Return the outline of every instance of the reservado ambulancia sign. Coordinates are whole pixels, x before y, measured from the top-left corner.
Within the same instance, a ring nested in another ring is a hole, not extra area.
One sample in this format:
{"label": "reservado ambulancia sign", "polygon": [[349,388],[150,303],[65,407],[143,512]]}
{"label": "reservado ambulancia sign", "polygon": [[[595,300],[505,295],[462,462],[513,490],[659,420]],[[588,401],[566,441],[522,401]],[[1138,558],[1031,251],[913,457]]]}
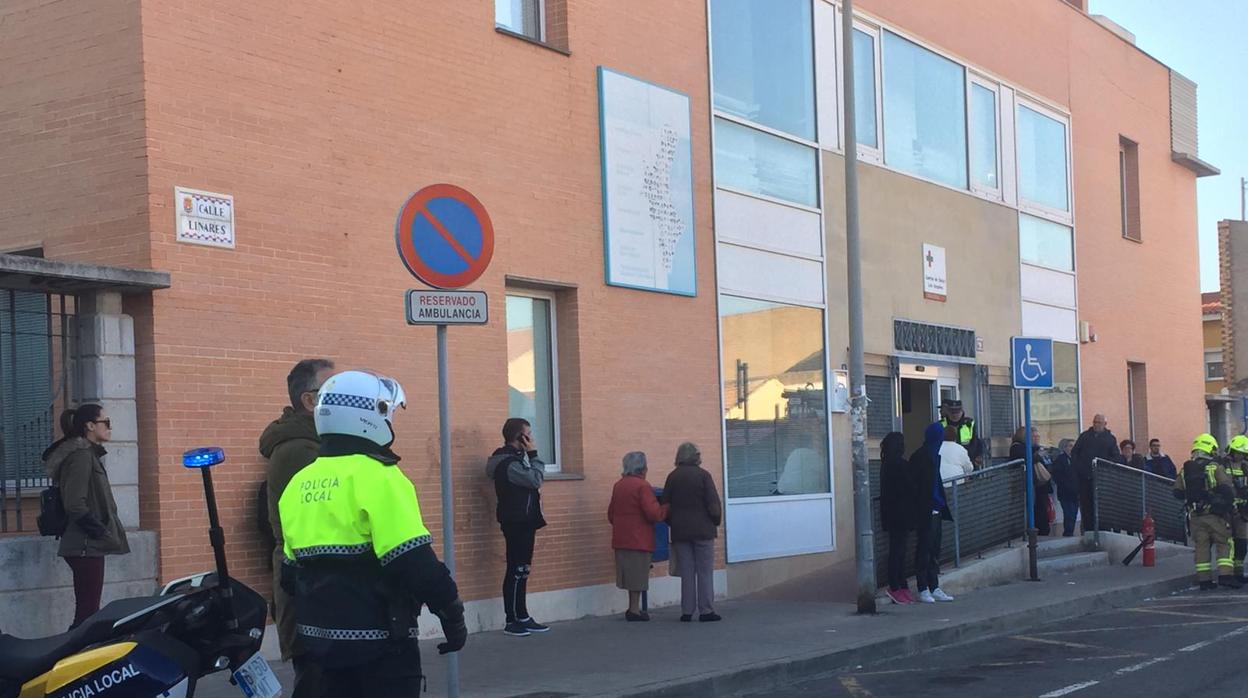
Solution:
{"label": "reservado ambulancia sign", "polygon": [[408,290],[407,295],[407,322],[412,325],[439,324],[447,325],[458,324],[469,325],[484,324],[488,323],[488,310],[487,293],[478,291],[434,291]]}

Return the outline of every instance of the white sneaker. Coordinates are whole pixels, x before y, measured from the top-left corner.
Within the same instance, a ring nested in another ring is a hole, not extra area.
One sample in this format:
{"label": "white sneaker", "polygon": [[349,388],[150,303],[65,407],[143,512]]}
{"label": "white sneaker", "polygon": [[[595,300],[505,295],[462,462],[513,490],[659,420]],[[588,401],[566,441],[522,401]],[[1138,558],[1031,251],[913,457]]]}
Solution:
{"label": "white sneaker", "polygon": [[937,602],[933,595],[933,593],[928,590],[920,591],[918,599],[920,603],[931,604]]}
{"label": "white sneaker", "polygon": [[938,588],[930,592],[930,596],[936,601],[941,602],[953,602],[955,598],[949,595],[939,588]]}

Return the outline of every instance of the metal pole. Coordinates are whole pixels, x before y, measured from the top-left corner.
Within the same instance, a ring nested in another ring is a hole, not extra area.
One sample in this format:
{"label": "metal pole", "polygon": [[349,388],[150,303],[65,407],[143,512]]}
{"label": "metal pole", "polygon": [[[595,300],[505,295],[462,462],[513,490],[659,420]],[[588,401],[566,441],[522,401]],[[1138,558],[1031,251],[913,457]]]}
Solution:
{"label": "metal pole", "polygon": [[851,399],[851,428],[856,544],[857,579],[858,583],[857,608],[859,614],[872,614],[876,612],[875,594],[876,590],[871,494],[866,445],[866,403],[863,313],[858,208],[857,151],[855,109],[853,22],[853,0],[842,0],[842,40],[844,75],[844,145],[847,266]]}
{"label": "metal pole", "polygon": [[960,567],[960,514],[958,504],[958,491],[959,487],[957,479],[952,484],[953,521],[954,533],[954,564],[955,568]]}
{"label": "metal pole", "polygon": [[[451,463],[451,435],[449,411],[449,379],[447,349],[447,325],[440,324],[436,326],[440,443],[440,465],[442,506],[443,554],[444,562],[453,577],[455,571],[454,532],[453,477]],[[447,654],[447,695],[453,698],[459,697],[459,673],[458,652]]]}
{"label": "metal pole", "polygon": [[1035,508],[1036,494],[1034,484],[1034,466],[1032,448],[1031,390],[1024,390],[1025,432],[1025,470],[1027,511],[1026,512],[1030,581],[1039,581],[1037,555],[1037,537],[1038,533],[1035,522]]}
{"label": "metal pole", "polygon": [[[1092,462],[1093,472],[1093,481],[1092,485],[1093,489],[1093,537],[1094,549],[1101,550],[1099,530],[1100,532],[1099,519],[1099,489],[1098,482],[1099,458],[1094,458]],[[1086,530],[1087,521],[1084,525]]]}
{"label": "metal pole", "polygon": [[1248,180],[1241,176],[1241,221],[1248,220],[1248,206],[1246,206],[1246,193],[1248,193]]}

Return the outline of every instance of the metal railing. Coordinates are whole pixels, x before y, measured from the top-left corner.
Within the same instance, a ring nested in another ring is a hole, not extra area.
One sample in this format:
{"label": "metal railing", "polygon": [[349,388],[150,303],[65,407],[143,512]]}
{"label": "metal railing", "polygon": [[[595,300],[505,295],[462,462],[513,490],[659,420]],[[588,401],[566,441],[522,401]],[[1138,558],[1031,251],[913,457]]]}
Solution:
{"label": "metal railing", "polygon": [[[1025,462],[1019,459],[943,480],[953,522],[946,524],[939,561],[959,568],[963,557],[975,556],[1000,545],[1012,545],[1015,540],[1024,541],[1026,520]],[[886,583],[889,537],[881,527],[878,493],[873,499],[873,523],[877,532],[874,537],[877,582]],[[913,560],[914,533],[907,536],[906,575],[914,575]],[[879,462],[872,462],[872,492],[879,492]]]}
{"label": "metal railing", "polygon": [[1094,538],[1099,547],[1099,531],[1115,531],[1130,534],[1139,534],[1145,514],[1150,513],[1155,522],[1157,539],[1173,541],[1182,544],[1186,542],[1184,503],[1172,496],[1174,480],[1116,462],[1097,458],[1093,462],[1093,516],[1096,523]]}

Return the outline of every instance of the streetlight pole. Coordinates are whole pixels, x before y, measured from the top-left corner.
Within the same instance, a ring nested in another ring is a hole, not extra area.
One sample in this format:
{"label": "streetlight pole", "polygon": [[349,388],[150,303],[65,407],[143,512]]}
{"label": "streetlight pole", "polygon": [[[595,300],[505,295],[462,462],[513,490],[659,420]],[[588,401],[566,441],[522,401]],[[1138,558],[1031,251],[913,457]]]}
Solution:
{"label": "streetlight pole", "polygon": [[866,445],[866,406],[863,313],[858,207],[857,146],[855,111],[853,0],[842,0],[842,40],[844,75],[844,125],[845,199],[847,266],[851,399],[851,428],[857,579],[857,609],[859,614],[874,614],[876,610],[876,593],[873,525],[871,507],[871,492]]}

